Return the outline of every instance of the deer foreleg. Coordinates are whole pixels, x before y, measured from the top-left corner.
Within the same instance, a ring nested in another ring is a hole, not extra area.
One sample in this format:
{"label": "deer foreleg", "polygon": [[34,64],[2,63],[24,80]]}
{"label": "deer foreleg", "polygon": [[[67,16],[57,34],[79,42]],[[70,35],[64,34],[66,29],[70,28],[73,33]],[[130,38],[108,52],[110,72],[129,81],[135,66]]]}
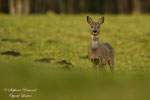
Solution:
{"label": "deer foreleg", "polygon": [[112,73],[114,73],[114,62],[115,61],[111,60],[109,61],[108,62],[109,66]]}

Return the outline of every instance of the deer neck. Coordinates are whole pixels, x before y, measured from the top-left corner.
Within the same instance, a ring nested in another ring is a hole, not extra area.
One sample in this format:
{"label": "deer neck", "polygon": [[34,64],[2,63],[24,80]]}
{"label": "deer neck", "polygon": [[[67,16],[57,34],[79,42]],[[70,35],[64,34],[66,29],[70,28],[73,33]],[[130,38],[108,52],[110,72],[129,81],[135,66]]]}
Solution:
{"label": "deer neck", "polygon": [[94,49],[94,50],[98,49],[99,43],[99,37],[97,36],[92,36],[91,45],[92,49]]}

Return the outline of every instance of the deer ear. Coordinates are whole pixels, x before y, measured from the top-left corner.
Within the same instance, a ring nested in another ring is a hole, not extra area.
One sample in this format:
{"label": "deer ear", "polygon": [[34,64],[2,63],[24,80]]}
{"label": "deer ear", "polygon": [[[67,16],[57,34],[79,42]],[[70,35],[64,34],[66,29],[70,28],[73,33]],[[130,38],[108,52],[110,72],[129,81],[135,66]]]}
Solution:
{"label": "deer ear", "polygon": [[98,22],[100,25],[104,23],[104,17],[101,17],[98,21]]}
{"label": "deer ear", "polygon": [[87,17],[87,22],[90,24],[94,23],[93,22],[92,17],[91,19],[88,15]]}

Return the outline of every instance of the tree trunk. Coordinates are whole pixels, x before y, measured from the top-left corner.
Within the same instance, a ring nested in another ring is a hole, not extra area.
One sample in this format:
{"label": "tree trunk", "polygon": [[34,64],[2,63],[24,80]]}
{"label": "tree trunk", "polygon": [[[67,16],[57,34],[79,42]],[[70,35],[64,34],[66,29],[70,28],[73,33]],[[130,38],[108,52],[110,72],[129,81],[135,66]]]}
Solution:
{"label": "tree trunk", "polygon": [[117,7],[118,13],[131,13],[131,9],[132,9],[130,0],[117,0]]}
{"label": "tree trunk", "polygon": [[141,13],[142,12],[141,10],[141,6],[140,2],[141,4],[140,0],[132,0],[133,4],[133,13]]}
{"label": "tree trunk", "polygon": [[142,13],[147,13],[148,12],[148,8],[149,4],[147,3],[150,1],[146,0],[141,0],[141,7]]}
{"label": "tree trunk", "polygon": [[104,12],[107,13],[117,13],[117,7],[116,2],[118,1],[114,0],[105,0],[104,3],[105,7],[104,5]]}
{"label": "tree trunk", "polygon": [[150,14],[150,0],[148,0],[148,11]]}
{"label": "tree trunk", "polygon": [[15,0],[9,0],[9,11],[11,15],[14,15],[16,12],[16,10],[15,5],[16,7],[15,2],[16,4]]}
{"label": "tree trunk", "polygon": [[0,0],[0,13],[2,10],[2,0]]}
{"label": "tree trunk", "polygon": [[21,15],[22,13],[22,3],[23,5],[22,0],[15,0],[17,1],[16,4],[16,14],[17,14]]}
{"label": "tree trunk", "polygon": [[70,13],[74,13],[74,0],[67,0],[67,12]]}
{"label": "tree trunk", "polygon": [[59,6],[60,11],[59,9],[60,13],[66,13],[65,8],[65,1],[63,0],[58,0]]}
{"label": "tree trunk", "polygon": [[22,11],[23,9],[23,14],[29,14],[30,12],[30,0],[23,0],[23,7]]}
{"label": "tree trunk", "polygon": [[79,0],[79,7],[80,13],[87,12],[88,8],[87,6],[88,4],[88,0]]}

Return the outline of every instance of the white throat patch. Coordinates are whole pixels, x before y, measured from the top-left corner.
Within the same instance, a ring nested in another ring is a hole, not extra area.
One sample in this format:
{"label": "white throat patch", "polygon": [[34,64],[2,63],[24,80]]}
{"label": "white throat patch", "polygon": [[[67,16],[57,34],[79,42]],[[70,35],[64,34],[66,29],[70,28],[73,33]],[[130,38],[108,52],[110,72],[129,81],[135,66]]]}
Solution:
{"label": "white throat patch", "polygon": [[99,46],[98,41],[92,41],[92,48],[94,49],[98,48],[98,44]]}

